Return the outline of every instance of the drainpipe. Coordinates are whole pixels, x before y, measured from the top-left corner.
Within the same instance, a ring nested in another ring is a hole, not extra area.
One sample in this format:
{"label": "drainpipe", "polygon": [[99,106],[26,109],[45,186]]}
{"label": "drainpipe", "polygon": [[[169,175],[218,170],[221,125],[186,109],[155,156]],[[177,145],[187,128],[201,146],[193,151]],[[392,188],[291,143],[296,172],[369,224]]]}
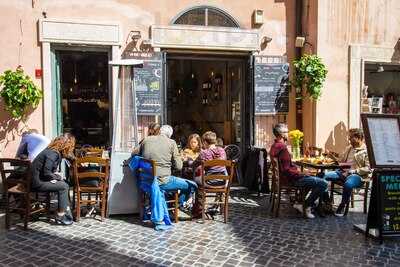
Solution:
{"label": "drainpipe", "polygon": [[[303,0],[296,0],[295,3],[295,19],[296,37],[299,36],[303,36],[303,26],[302,22],[303,10]],[[296,110],[295,108],[296,116],[296,128],[300,130],[304,129],[303,128],[303,124],[302,121],[303,117],[302,112],[302,106],[301,91],[299,92],[296,91]],[[302,48],[300,47],[295,47],[295,59],[298,60],[302,55]]]}

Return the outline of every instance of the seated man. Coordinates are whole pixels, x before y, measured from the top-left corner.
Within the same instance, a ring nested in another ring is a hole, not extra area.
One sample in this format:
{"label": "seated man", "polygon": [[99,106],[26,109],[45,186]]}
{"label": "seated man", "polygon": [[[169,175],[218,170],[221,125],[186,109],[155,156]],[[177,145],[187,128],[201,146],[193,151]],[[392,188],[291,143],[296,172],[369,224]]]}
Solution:
{"label": "seated man", "polygon": [[335,214],[337,216],[343,216],[345,206],[349,203],[351,196],[353,188],[357,188],[361,187],[363,180],[369,179],[372,173],[369,162],[366,146],[364,142],[364,137],[363,132],[359,129],[349,129],[349,139],[350,145],[346,149],[342,156],[338,159],[337,159],[339,163],[347,163],[350,167],[350,169],[346,171],[338,170],[334,171],[326,172],[324,178],[328,181],[334,181],[341,180],[344,182],[343,187],[343,191],[342,198],[341,202],[338,207]]}
{"label": "seated man", "polygon": [[160,134],[148,136],[142,141],[140,151],[141,156],[154,161],[156,166],[155,175],[156,173],[161,190],[168,191],[180,190],[181,195],[179,200],[181,208],[185,202],[189,202],[193,193],[197,190],[197,185],[192,181],[170,175],[172,166],[178,170],[182,170],[182,160],[178,150],[176,142],[169,138],[172,136],[173,130],[171,126],[167,125],[163,125],[160,129]]}
{"label": "seated man", "polygon": [[[270,156],[277,158],[280,164],[280,170],[281,178],[286,182],[295,186],[310,188],[311,192],[305,203],[306,207],[305,208],[307,218],[313,218],[315,217],[312,213],[311,209],[314,205],[316,200],[321,197],[327,192],[327,182],[323,179],[316,177],[310,176],[306,174],[300,172],[297,167],[293,164],[291,160],[291,156],[287,148],[286,144],[288,137],[288,129],[286,124],[280,123],[275,125],[273,129],[273,133],[276,138],[273,145],[271,147]],[[302,212],[302,205],[298,204],[294,204],[294,208]]]}
{"label": "seated man", "polygon": [[32,162],[40,152],[41,152],[50,144],[50,140],[46,137],[38,133],[39,132],[35,129],[30,129],[22,134],[22,138],[17,151],[16,156],[17,158],[28,159]]}

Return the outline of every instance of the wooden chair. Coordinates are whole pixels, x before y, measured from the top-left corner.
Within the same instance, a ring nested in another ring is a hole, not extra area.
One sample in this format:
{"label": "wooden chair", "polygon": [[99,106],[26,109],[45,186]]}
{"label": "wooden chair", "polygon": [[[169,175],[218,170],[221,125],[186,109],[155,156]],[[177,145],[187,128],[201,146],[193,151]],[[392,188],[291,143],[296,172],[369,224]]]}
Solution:
{"label": "wooden chair", "polygon": [[[29,160],[25,160],[8,158],[2,158],[0,161],[0,171],[4,189],[5,203],[5,223],[6,229],[10,229],[10,212],[18,213],[23,220],[24,224],[24,228],[26,231],[30,218],[34,215],[45,212],[48,212],[50,205],[50,194],[46,193],[45,203],[39,202],[39,192],[32,194],[31,190],[32,174],[31,162]],[[33,194],[36,198],[31,198]]]}
{"label": "wooden chair", "polygon": [[[211,204],[216,204],[220,206],[222,212],[223,208],[224,214],[224,223],[226,223],[228,218],[228,204],[230,188],[232,182],[232,178],[234,174],[234,163],[229,160],[216,160],[212,160],[206,161],[202,163],[202,183],[198,191],[200,195],[199,198],[201,202],[202,210],[202,219],[205,220],[206,205]],[[206,170],[212,167],[226,167],[228,175],[222,174],[206,174]],[[213,185],[211,180],[221,180],[220,184]],[[207,201],[207,197],[217,197],[212,201]]]}
{"label": "wooden chair", "polygon": [[[141,158],[139,163],[139,167],[137,171],[136,177],[142,181],[151,185],[155,179],[157,179],[155,173],[156,168],[155,167],[155,162],[147,159]],[[178,190],[166,193],[166,200],[168,208],[168,211],[172,211],[174,218],[174,222],[177,223],[179,219],[179,194]],[[139,200],[140,218],[142,222],[144,218],[144,210],[147,201],[150,203],[149,195],[145,192],[139,189],[140,191]],[[172,194],[172,198],[168,198],[168,194]]]}
{"label": "wooden chair", "polygon": [[[354,191],[358,189],[354,189],[352,193],[350,202],[346,205],[344,215],[345,216],[347,215],[351,204],[351,208],[354,208],[354,202],[363,202],[363,213],[365,214],[367,213],[368,199],[368,194],[370,186],[370,182],[368,179],[367,181],[363,181],[362,186],[363,187],[359,188],[360,192],[358,193]],[[342,195],[343,185],[343,181],[337,181],[335,182],[331,182],[330,195],[332,204],[334,204],[334,194]],[[358,195],[362,196],[362,200],[355,200],[354,195]],[[337,186],[341,187],[341,189],[337,189]]]}
{"label": "wooden chair", "polygon": [[[101,211],[101,220],[104,221],[105,217],[107,202],[107,193],[109,174],[109,161],[100,157],[82,157],[75,160],[73,164],[74,186],[74,195],[76,195],[75,209],[76,211],[76,221],[80,221],[81,205],[83,204],[90,205],[99,204]],[[91,194],[91,193],[96,195],[95,199],[88,198],[83,200],[82,196]],[[88,167],[92,167],[89,171]]]}
{"label": "wooden chair", "polygon": [[307,188],[298,187],[286,184],[281,180],[280,169],[280,165],[279,160],[275,157],[271,157],[271,163],[272,179],[270,201],[270,211],[273,216],[278,217],[279,215],[279,211],[281,203],[282,194],[289,196],[289,202],[284,204],[292,204],[296,200],[300,202],[303,206],[303,216],[306,217],[305,208],[305,200],[307,193]]}

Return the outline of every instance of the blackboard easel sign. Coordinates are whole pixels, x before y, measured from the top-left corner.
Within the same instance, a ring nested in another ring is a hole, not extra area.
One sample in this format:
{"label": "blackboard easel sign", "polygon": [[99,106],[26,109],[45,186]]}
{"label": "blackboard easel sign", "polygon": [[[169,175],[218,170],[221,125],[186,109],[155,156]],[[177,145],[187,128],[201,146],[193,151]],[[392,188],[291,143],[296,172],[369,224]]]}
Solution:
{"label": "blackboard easel sign", "polygon": [[395,236],[400,237],[400,116],[396,115],[376,114],[362,114],[361,118],[371,167],[374,170],[371,195],[366,225],[355,225],[356,228],[364,230],[367,237],[371,234],[370,230],[374,230],[378,233],[372,236],[378,237],[382,243],[384,236]]}

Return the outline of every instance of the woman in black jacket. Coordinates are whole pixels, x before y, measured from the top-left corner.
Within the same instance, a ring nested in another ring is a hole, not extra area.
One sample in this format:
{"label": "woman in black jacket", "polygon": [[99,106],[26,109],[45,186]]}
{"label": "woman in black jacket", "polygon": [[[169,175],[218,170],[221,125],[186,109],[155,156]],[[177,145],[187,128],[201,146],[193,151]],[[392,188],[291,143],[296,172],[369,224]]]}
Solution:
{"label": "woman in black jacket", "polygon": [[69,204],[69,199],[68,195],[69,191],[69,186],[56,171],[63,157],[67,157],[72,154],[75,144],[75,139],[70,133],[56,138],[50,143],[48,147],[39,154],[32,163],[32,190],[42,192],[58,192],[58,206],[57,221],[65,225],[71,225],[73,219]]}

